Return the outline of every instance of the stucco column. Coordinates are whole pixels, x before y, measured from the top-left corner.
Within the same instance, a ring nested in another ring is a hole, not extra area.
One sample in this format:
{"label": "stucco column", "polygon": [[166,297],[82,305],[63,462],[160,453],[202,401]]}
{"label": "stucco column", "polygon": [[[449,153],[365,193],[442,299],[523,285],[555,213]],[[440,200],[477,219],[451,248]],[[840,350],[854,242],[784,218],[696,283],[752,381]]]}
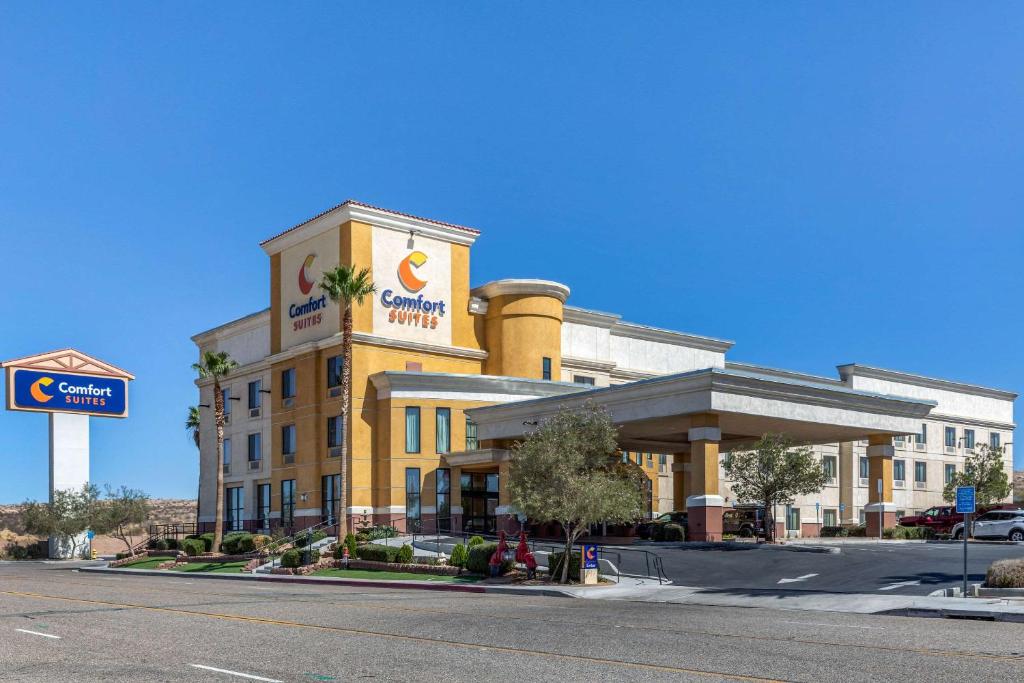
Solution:
{"label": "stucco column", "polygon": [[687,499],[688,523],[688,539],[699,541],[720,541],[722,537],[722,519],[724,500],[719,493],[719,444],[721,437],[717,415],[707,414],[694,417],[688,435],[691,446],[690,460],[691,494]]}
{"label": "stucco column", "polygon": [[[896,509],[893,500],[893,459],[894,451],[891,435],[870,435],[867,451],[869,466],[869,503],[865,508],[867,527],[867,536],[877,538],[879,534],[879,512],[881,511],[881,521],[883,528],[894,527],[896,523]],[[878,483],[880,479],[882,484],[880,493]]]}
{"label": "stucco column", "polygon": [[672,473],[673,489],[673,511],[682,511],[685,507],[685,502],[689,494],[687,487],[689,483],[687,473],[689,469],[689,453],[677,453],[673,455]]}

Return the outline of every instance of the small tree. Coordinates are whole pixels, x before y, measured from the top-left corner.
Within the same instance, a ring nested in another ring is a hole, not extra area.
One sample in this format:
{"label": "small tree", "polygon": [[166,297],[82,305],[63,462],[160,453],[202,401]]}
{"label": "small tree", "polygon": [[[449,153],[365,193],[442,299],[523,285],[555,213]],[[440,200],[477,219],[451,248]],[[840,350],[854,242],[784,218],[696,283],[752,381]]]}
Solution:
{"label": "small tree", "polygon": [[27,500],[22,510],[23,525],[28,533],[56,537],[58,540],[60,555],[68,554],[72,557],[79,557],[87,542],[83,533],[90,528],[99,533],[104,533],[106,529],[100,514],[99,489],[95,485],[85,484],[81,490],[70,489],[54,491],[51,502],[45,503]]}
{"label": "small tree", "polygon": [[[201,439],[201,414],[198,406],[188,406],[188,416],[185,422],[185,427],[187,435],[194,443],[197,449],[200,450],[199,467],[201,473],[201,453],[200,447]],[[199,475],[197,483],[196,514],[196,520],[198,523],[198,513],[201,502],[201,474]]]}
{"label": "small tree", "polygon": [[1006,471],[1003,448],[1001,446],[993,447],[982,444],[975,454],[966,459],[964,469],[955,473],[943,490],[944,501],[951,502],[955,500],[956,488],[962,486],[974,486],[977,506],[988,505],[1003,500],[1011,495],[1012,487]]}
{"label": "small tree", "polygon": [[101,504],[99,516],[101,525],[109,535],[120,540],[125,543],[129,553],[133,551],[135,535],[141,532],[141,526],[149,516],[149,499],[143,491],[123,486],[116,490],[108,486],[106,490],[106,500]]}
{"label": "small tree", "polygon": [[733,480],[732,489],[738,500],[758,502],[764,506],[766,540],[774,541],[774,521],[772,513],[775,504],[791,502],[797,495],[807,495],[821,491],[829,477],[811,448],[804,446],[795,446],[793,442],[781,434],[766,434],[748,451],[730,453],[723,461],[724,470],[728,478]]}
{"label": "small tree", "polygon": [[[573,545],[593,523],[606,522],[617,523],[631,521],[641,516],[643,506],[642,483],[635,468],[623,467],[617,449],[617,432],[606,411],[589,404],[578,410],[563,409],[515,446],[510,468],[508,488],[512,503],[519,511],[536,520],[554,520],[560,523],[565,533],[565,557],[571,558]],[[568,562],[563,562],[560,583],[568,582]]]}

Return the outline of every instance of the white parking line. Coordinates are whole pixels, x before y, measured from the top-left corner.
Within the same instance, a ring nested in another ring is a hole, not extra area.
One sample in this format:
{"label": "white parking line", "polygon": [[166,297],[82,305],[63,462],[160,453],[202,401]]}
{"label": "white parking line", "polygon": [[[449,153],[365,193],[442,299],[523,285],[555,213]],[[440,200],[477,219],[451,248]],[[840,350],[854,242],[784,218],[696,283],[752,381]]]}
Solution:
{"label": "white parking line", "polygon": [[24,633],[53,639],[60,639],[60,636],[23,629],[17,628],[16,631]]}
{"label": "white parking line", "polygon": [[782,584],[805,581],[809,579],[819,575],[820,574],[815,573],[811,573],[794,578],[785,578],[781,579],[776,583]]}
{"label": "white parking line", "polygon": [[793,624],[805,626],[824,627],[834,627],[851,628],[877,630],[885,630],[885,627],[840,624],[828,623],[801,622],[797,621],[780,621],[779,623]]}
{"label": "white parking line", "polygon": [[894,583],[884,587],[877,589],[880,591],[888,591],[903,587],[911,586],[920,585],[921,581],[919,580],[912,580],[908,581],[905,581]]}
{"label": "white parking line", "polygon": [[263,681],[269,683],[283,683],[283,681],[240,672],[233,671],[214,667],[196,664],[189,664],[189,666],[196,668],[235,676],[253,680]]}

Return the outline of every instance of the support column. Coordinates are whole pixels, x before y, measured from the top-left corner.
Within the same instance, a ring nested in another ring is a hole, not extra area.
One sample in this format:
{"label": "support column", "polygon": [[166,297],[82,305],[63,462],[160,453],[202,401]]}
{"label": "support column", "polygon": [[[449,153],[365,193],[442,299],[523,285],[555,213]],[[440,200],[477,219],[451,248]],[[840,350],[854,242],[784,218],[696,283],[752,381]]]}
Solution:
{"label": "support column", "polygon": [[[893,500],[893,459],[894,451],[891,435],[870,435],[867,453],[869,464],[869,503],[865,508],[868,538],[875,538],[879,536],[879,513],[881,510],[881,522],[884,528],[894,527],[896,523],[896,509]],[[881,493],[878,490],[878,480],[882,481]]]}
{"label": "support column", "polygon": [[[89,416],[84,414],[62,413],[49,413],[49,467],[50,503],[54,502],[54,492],[70,490],[81,491],[82,487],[89,482]],[[58,537],[52,535],[49,539],[49,558],[54,559],[65,559],[71,557],[74,549],[68,544],[62,544]],[[75,543],[80,551],[89,548],[84,538],[76,538]]]}
{"label": "support column", "polygon": [[672,473],[673,487],[673,511],[681,511],[685,509],[685,503],[689,494],[688,488],[690,476],[686,473],[689,471],[689,453],[677,453],[673,455]]}
{"label": "support column", "polygon": [[694,415],[688,437],[691,444],[690,462],[691,494],[687,499],[688,523],[688,539],[698,541],[720,541],[722,537],[722,519],[724,500],[719,492],[719,444],[721,437],[717,414]]}

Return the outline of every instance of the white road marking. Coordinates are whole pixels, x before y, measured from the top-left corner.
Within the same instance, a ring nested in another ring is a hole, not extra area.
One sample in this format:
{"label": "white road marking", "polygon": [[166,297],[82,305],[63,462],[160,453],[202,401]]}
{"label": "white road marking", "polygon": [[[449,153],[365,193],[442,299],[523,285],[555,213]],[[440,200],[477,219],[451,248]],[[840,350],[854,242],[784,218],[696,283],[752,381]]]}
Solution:
{"label": "white road marking", "polygon": [[196,668],[235,676],[253,680],[263,681],[269,683],[283,683],[283,681],[244,673],[197,664],[189,664],[189,666]]}
{"label": "white road marking", "polygon": [[818,575],[816,572],[811,574],[807,574],[796,578],[785,578],[781,579],[776,583],[781,584],[805,581]]}
{"label": "white road marking", "polygon": [[898,582],[887,586],[879,588],[878,590],[883,591],[888,591],[893,590],[897,588],[909,586],[920,585],[921,581],[919,580],[909,580],[907,581]]}
{"label": "white road marking", "polygon": [[779,623],[793,624],[805,626],[824,627],[837,627],[862,629],[879,630],[886,630],[884,627],[840,624],[807,622],[791,621],[780,621]]}
{"label": "white road marking", "polygon": [[44,633],[23,629],[17,628],[16,631],[28,634],[54,639],[60,639],[60,636]]}

